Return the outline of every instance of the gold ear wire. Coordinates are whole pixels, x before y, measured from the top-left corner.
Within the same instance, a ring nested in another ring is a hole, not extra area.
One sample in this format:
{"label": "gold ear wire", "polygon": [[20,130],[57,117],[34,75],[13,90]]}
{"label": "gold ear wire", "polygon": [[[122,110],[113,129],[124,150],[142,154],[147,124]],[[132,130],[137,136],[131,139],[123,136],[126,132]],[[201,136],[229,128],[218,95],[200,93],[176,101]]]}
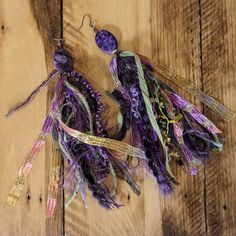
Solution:
{"label": "gold ear wire", "polygon": [[76,30],[80,31],[84,24],[85,18],[88,17],[89,19],[89,26],[95,30],[96,29],[95,26],[95,22],[93,22],[91,16],[89,14],[85,14],[82,19],[82,21],[80,27]]}

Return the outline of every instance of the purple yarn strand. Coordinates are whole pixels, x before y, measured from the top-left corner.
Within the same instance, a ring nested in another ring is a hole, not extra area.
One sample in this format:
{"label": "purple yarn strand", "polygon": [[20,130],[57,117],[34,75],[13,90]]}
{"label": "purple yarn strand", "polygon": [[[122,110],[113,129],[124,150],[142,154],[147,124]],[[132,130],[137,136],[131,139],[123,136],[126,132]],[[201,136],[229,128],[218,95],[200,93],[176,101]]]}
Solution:
{"label": "purple yarn strand", "polygon": [[60,73],[56,70],[53,70],[49,75],[47,80],[43,81],[42,84],[39,85],[29,96],[26,100],[19,105],[9,111],[5,116],[5,117],[9,117],[14,113],[22,109],[28,104],[29,104],[36,95],[45,87],[52,81],[57,74],[59,74]]}

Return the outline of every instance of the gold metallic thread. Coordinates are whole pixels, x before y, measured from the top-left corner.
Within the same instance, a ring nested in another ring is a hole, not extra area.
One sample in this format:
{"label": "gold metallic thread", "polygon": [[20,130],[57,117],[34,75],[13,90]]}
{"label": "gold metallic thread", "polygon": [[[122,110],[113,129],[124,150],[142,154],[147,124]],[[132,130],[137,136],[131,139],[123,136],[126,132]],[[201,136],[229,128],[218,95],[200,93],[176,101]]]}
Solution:
{"label": "gold metallic thread", "polygon": [[184,89],[194,96],[198,98],[200,101],[206,105],[212,110],[216,112],[226,120],[230,120],[235,117],[235,114],[228,109],[223,105],[208,95],[200,89],[191,81],[187,80],[171,71],[170,69],[160,64],[154,64],[147,58],[141,55],[139,55],[141,59],[151,64],[151,65],[161,80],[162,79],[166,79],[174,83],[180,87]]}
{"label": "gold metallic thread", "polygon": [[59,119],[58,119],[62,128],[70,135],[82,142],[87,144],[95,146],[104,147],[108,149],[113,149],[111,150],[119,151],[131,156],[136,156],[141,158],[146,159],[144,151],[141,150],[130,145],[126,143],[107,138],[105,138],[94,136],[84,133],[80,132],[80,131],[69,128],[68,126]]}

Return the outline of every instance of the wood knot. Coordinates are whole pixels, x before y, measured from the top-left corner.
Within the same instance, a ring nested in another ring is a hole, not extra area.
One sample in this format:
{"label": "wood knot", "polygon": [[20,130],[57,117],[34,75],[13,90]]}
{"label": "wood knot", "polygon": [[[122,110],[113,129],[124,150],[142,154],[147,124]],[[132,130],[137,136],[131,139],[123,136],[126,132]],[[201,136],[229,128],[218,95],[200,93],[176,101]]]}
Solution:
{"label": "wood knot", "polygon": [[31,199],[31,197],[30,192],[27,192],[27,197],[26,195],[27,201],[27,203],[29,203]]}
{"label": "wood knot", "polygon": [[39,202],[42,203],[42,195],[40,194],[39,198]]}
{"label": "wood knot", "polygon": [[129,201],[131,197],[129,193],[128,193],[127,198]]}

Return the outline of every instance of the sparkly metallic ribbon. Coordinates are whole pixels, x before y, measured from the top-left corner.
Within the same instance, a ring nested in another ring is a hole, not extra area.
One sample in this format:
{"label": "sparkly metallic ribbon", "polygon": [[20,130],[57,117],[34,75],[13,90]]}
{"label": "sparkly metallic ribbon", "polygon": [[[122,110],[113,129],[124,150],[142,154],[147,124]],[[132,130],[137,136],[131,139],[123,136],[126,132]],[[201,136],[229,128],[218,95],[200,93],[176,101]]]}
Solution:
{"label": "sparkly metallic ribbon", "polygon": [[84,143],[95,146],[104,147],[108,149],[119,151],[131,156],[134,156],[146,159],[144,151],[141,150],[130,145],[126,143],[115,140],[112,139],[99,137],[80,132],[80,131],[73,129],[69,127],[64,123],[62,121],[59,116],[59,118],[58,118],[61,128],[67,133],[78,140]]}
{"label": "sparkly metallic ribbon", "polygon": [[48,190],[48,194],[46,212],[46,216],[47,218],[51,218],[55,217],[57,202],[59,187],[60,176],[61,162],[60,150],[57,148],[53,154],[51,158],[49,180]]}
{"label": "sparkly metallic ribbon", "polygon": [[20,194],[22,191],[27,178],[31,170],[36,159],[37,155],[45,145],[45,140],[41,139],[43,138],[41,136],[35,143],[31,151],[22,167],[20,168],[19,172],[18,177],[10,192],[6,200],[6,203],[9,205],[15,206],[18,200],[19,200]]}
{"label": "sparkly metallic ribbon", "polygon": [[190,114],[193,118],[209,131],[210,133],[214,134],[223,133],[206,117],[194,106],[190,103],[174,93],[168,93],[169,97],[173,104],[174,104]]}
{"label": "sparkly metallic ribbon", "polygon": [[[89,121],[90,127],[89,134],[94,135],[93,128],[92,116],[90,108],[88,103],[86,99],[75,86],[71,85],[69,82],[65,81],[66,86],[71,90],[77,95],[81,102],[84,106],[85,107],[89,117]],[[78,172],[77,174],[78,182],[74,187],[74,189],[71,196],[69,198],[66,203],[66,208],[71,203],[80,187],[81,187],[81,191],[83,190],[82,181],[81,177]],[[114,169],[111,162],[109,162],[109,166],[110,172],[112,176],[112,182],[113,186],[112,187],[112,191],[111,195],[114,196],[116,192],[116,184],[117,186],[116,175]],[[87,207],[87,203],[84,199],[85,205],[85,207]],[[83,199],[83,193],[81,192],[81,196]]]}
{"label": "sparkly metallic ribbon", "polygon": [[191,81],[187,80],[171,71],[170,69],[160,64],[153,64],[148,58],[141,55],[139,55],[142,61],[149,63],[150,65],[155,71],[158,75],[160,79],[166,79],[174,83],[187,91],[192,95],[196,97],[203,103],[209,107],[211,109],[216,112],[226,120],[230,120],[235,117],[235,114],[228,109],[223,105],[210,96],[208,95],[200,89]]}
{"label": "sparkly metallic ribbon", "polygon": [[38,153],[42,150],[45,145],[45,140],[51,131],[55,115],[56,111],[57,113],[56,97],[54,97],[52,103],[50,110],[48,114],[45,119],[41,132],[38,139],[33,146],[31,150],[24,163],[20,169],[18,175],[18,177],[9,194],[6,200],[7,205],[15,206],[19,198],[29,174],[30,173],[34,163],[36,160]]}

